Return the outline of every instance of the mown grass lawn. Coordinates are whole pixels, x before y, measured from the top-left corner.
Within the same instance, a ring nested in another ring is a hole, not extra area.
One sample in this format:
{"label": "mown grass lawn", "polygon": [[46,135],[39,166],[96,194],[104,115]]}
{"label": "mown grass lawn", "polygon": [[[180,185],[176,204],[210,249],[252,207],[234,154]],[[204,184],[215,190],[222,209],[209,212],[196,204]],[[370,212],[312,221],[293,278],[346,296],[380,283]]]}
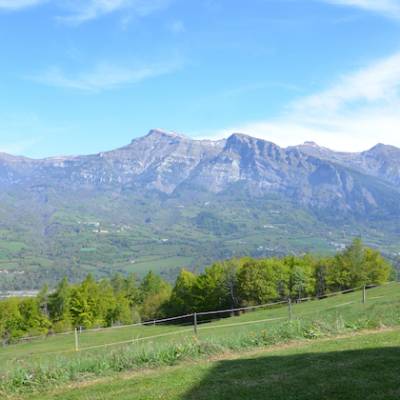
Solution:
{"label": "mown grass lawn", "polygon": [[35,397],[29,396],[32,400],[44,400],[48,399],[63,400],[151,400],[159,399],[168,400],[303,400],[392,400],[398,400],[400,396],[400,329],[393,331],[359,334],[353,336],[326,340],[317,340],[243,354],[239,357],[223,356],[218,360],[205,360],[157,370],[110,378],[85,386],[63,389],[47,394],[41,394]]}

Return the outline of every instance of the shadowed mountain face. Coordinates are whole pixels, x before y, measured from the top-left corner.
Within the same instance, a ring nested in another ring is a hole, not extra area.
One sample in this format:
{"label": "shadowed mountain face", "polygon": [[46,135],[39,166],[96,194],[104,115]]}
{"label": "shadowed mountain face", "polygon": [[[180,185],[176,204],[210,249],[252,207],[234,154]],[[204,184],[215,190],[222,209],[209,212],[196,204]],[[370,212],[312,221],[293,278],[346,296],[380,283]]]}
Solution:
{"label": "shadowed mountain face", "polygon": [[322,159],[340,164],[357,170],[362,173],[376,177],[396,186],[400,184],[400,149],[393,146],[378,144],[371,149],[361,153],[350,153],[336,152],[319,146],[312,142],[306,142],[305,144],[297,147],[301,152]]}
{"label": "shadowed mountain face", "polygon": [[364,153],[338,153],[309,142],[297,147],[282,148],[270,142],[242,134],[234,134],[223,140],[197,140],[153,129],[146,136],[135,139],[128,145],[119,149],[88,156],[60,157],[37,160],[0,154],[0,287],[18,287],[33,282],[39,270],[42,280],[67,272],[71,278],[89,270],[106,275],[111,270],[144,272],[148,268],[165,271],[182,266],[202,266],[213,259],[248,254],[257,256],[307,251],[331,251],[340,247],[356,234],[393,255],[399,251],[397,238],[400,233],[400,149],[380,144]]}

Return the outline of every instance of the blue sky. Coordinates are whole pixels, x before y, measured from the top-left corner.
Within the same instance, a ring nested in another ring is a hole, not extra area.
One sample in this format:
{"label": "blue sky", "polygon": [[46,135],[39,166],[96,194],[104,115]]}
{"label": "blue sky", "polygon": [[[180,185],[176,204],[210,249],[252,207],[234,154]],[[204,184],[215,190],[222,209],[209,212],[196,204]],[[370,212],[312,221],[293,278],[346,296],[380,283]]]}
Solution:
{"label": "blue sky", "polygon": [[364,150],[379,142],[400,146],[400,0],[72,0],[0,0],[0,151],[37,157],[65,154],[87,154],[119,147],[144,134],[151,128],[161,128],[199,138],[220,138],[239,131],[270,140],[284,146],[310,140],[341,150]]}

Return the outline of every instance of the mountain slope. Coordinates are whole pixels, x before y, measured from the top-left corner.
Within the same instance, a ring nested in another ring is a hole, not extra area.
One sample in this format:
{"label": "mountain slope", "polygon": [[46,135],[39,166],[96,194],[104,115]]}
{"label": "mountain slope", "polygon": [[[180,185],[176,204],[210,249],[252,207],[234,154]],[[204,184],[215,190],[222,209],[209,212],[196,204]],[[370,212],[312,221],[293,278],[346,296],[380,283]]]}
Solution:
{"label": "mountain slope", "polygon": [[107,274],[111,271],[134,271],[141,273],[151,268],[173,275],[179,266],[202,267],[213,259],[247,254],[256,255],[277,255],[287,252],[317,251],[328,252],[340,248],[355,235],[361,235],[370,243],[393,255],[400,252],[397,238],[400,233],[399,148],[380,145],[364,153],[338,153],[311,143],[284,149],[270,142],[242,134],[234,134],[224,141],[197,140],[153,129],[147,136],[135,139],[128,145],[119,149],[88,156],[62,157],[37,160],[0,154],[0,288],[38,286],[42,281],[56,279],[65,274],[74,280],[90,270],[98,275]]}
{"label": "mountain slope", "polygon": [[[396,196],[397,184],[400,179],[400,149],[381,145],[367,152],[356,154],[337,153],[311,145],[285,149],[266,141],[241,134],[233,134],[226,140],[217,141],[193,140],[185,137],[152,129],[147,136],[133,140],[131,144],[116,150],[89,156],[35,160],[5,156],[1,158],[0,182],[5,188],[20,187],[29,190],[38,186],[79,190],[83,188],[94,190],[154,190],[167,195],[178,192],[181,187],[190,187],[215,193],[223,192],[235,185],[241,184],[247,188],[250,197],[274,193],[279,193],[304,205],[320,208],[332,208],[359,213],[379,208],[388,208],[381,191],[391,192],[389,197]],[[372,177],[379,178],[388,186],[380,189]]]}

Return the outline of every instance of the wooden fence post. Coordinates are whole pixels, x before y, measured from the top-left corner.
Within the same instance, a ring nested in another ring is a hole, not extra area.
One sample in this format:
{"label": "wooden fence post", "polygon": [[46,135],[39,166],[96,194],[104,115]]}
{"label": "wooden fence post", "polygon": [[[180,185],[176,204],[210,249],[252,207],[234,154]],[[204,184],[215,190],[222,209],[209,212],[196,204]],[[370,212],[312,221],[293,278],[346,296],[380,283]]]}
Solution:
{"label": "wooden fence post", "polygon": [[78,330],[76,327],[74,331],[75,335],[75,351],[78,352],[79,350],[79,343],[78,334]]}
{"label": "wooden fence post", "polygon": [[194,321],[193,328],[194,326],[194,333],[197,337],[197,315],[196,311],[193,315]]}

